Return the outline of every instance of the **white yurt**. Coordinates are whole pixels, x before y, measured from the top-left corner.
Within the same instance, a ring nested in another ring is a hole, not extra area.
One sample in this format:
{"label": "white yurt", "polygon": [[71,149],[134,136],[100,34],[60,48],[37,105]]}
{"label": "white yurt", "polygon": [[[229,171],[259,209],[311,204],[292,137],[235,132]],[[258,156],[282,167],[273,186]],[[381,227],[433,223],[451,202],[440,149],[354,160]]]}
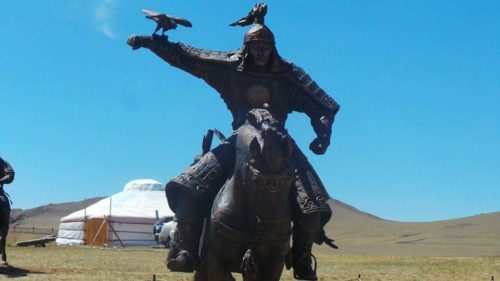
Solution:
{"label": "white yurt", "polygon": [[105,244],[111,246],[141,246],[154,245],[155,243],[153,232],[153,227],[156,221],[156,211],[158,211],[160,217],[169,216],[174,216],[168,205],[165,195],[164,187],[160,182],[149,179],[141,179],[139,180],[134,180],[126,184],[122,192],[117,193],[98,202],[92,205],[63,217],[60,222],[58,236],[55,242],[59,245],[101,245]]}

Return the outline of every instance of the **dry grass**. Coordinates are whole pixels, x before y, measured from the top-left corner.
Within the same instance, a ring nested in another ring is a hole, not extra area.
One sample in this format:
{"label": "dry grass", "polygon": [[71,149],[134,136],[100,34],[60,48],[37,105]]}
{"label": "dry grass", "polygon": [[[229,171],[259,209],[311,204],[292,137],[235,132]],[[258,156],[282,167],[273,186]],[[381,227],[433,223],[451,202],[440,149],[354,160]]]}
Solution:
{"label": "dry grass", "polygon": [[[413,280],[436,281],[451,280],[455,281],[468,280],[490,281],[492,276],[500,281],[500,235],[499,212],[446,221],[419,223],[405,223],[384,220],[362,212],[339,201],[333,201],[334,217],[326,228],[327,233],[335,239],[341,249],[333,251],[323,246],[313,248],[319,260],[318,273],[320,280],[356,281],[359,273],[364,281],[370,280],[397,281]],[[125,249],[82,248],[54,247],[43,248],[25,248],[9,247],[9,260],[14,269],[10,274],[0,274],[0,281],[4,276],[22,280],[152,280],[155,273],[158,281],[170,280],[183,281],[192,280],[192,274],[175,274],[167,272],[164,262],[166,251],[147,248]],[[72,202],[67,204],[53,204],[26,211],[24,219],[18,222],[18,226],[56,227],[61,216],[76,208]],[[44,235],[24,233],[9,233],[8,240],[9,244],[28,239],[39,238]],[[281,280],[289,281],[293,280],[291,271],[285,271]],[[238,281],[242,280],[240,276],[235,274]]]}
{"label": "dry grass", "polygon": [[[53,247],[43,248],[26,248],[8,247],[9,260],[14,270],[4,275],[6,277],[15,277],[20,280],[151,280],[154,273],[158,280],[174,280],[183,281],[192,280],[192,274],[175,274],[167,272],[163,263],[166,251],[159,249],[142,248],[130,249],[120,249],[61,247]],[[479,280],[490,281],[492,276],[500,279],[500,257],[469,257],[465,258],[443,257],[393,257],[327,254],[320,250],[318,254],[320,280],[356,280],[360,273],[363,280],[395,280],[399,281],[412,280],[440,281],[445,280]],[[293,280],[291,272],[285,270],[282,280]],[[236,280],[242,280],[238,275]]]}

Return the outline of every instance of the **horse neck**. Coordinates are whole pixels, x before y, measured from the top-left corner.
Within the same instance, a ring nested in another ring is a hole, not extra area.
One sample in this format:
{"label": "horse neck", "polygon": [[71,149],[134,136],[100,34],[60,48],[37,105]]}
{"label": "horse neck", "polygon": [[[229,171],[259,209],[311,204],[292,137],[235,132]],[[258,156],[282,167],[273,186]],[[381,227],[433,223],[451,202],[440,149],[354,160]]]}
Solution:
{"label": "horse neck", "polygon": [[237,208],[240,213],[234,213],[248,224],[248,226],[254,229],[258,228],[260,223],[268,224],[273,222],[282,221],[288,221],[290,213],[288,200],[290,189],[289,185],[278,192],[272,192],[268,190],[262,190],[266,188],[254,179],[256,177],[252,172],[250,167],[249,159],[240,155],[236,160],[236,168],[233,176],[232,189],[232,193],[235,206],[242,206]]}
{"label": "horse neck", "polygon": [[254,200],[249,200],[251,195],[249,193],[245,184],[243,169],[246,161],[237,161],[235,164],[235,168],[233,173],[229,178],[217,196],[216,203],[212,212],[219,216],[226,223],[237,229],[249,231],[255,228],[255,208]]}
{"label": "horse neck", "polygon": [[[250,165],[252,154],[250,150],[250,144],[255,137],[260,137],[260,132],[253,127],[248,125],[243,125],[240,129],[236,143],[236,156],[234,169],[232,175],[219,194],[216,210],[224,220],[236,228],[249,231],[257,231],[262,226],[262,222],[267,225],[277,221],[281,222],[289,220],[290,211],[288,198],[290,189],[289,185],[278,192],[272,192],[266,189],[266,185],[255,179],[263,178],[259,175],[255,175]],[[266,154],[258,161],[266,161],[255,167],[257,169],[264,168],[261,172],[275,173],[277,171],[281,171],[286,161],[274,162],[273,157],[284,157],[282,148],[278,151]],[[279,165],[270,171],[266,168],[273,163]],[[279,140],[271,138],[267,144],[275,144],[272,142]]]}

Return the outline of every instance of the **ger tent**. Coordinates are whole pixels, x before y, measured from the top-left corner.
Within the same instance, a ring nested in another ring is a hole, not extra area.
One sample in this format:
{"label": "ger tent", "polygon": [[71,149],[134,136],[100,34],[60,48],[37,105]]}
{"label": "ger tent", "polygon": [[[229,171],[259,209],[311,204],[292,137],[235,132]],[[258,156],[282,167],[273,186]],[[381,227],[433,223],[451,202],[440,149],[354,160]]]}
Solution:
{"label": "ger tent", "polygon": [[58,234],[56,241],[57,245],[99,245],[106,244],[112,246],[124,244],[126,246],[142,246],[155,244],[153,232],[153,226],[156,221],[156,210],[158,210],[160,217],[169,216],[174,216],[168,205],[165,195],[164,188],[160,182],[148,179],[149,180],[134,180],[126,184],[123,191],[106,198],[84,209],[77,211],[66,216],[61,219]]}

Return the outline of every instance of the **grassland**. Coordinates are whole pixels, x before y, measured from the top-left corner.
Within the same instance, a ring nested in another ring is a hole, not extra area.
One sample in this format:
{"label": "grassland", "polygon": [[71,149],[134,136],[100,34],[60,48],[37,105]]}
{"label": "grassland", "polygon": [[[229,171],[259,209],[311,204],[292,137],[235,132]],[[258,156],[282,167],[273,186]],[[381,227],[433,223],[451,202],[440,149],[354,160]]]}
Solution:
{"label": "grassland", "polygon": [[[500,280],[500,212],[491,213],[444,221],[413,223],[389,221],[363,212],[339,201],[333,200],[334,217],[326,227],[327,234],[336,239],[339,250],[333,251],[322,246],[313,248],[318,260],[318,274],[321,280],[357,281],[360,273],[362,281],[373,280],[392,280],[403,281],[407,280],[440,281],[446,280],[461,281],[479,280],[483,281]],[[168,273],[164,265],[165,250],[148,248],[115,249],[107,248],[75,248],[50,246],[46,248],[25,248],[9,247],[9,260],[13,268],[8,272],[0,273],[0,281],[5,277],[28,280],[152,280],[155,273],[157,281],[170,280],[183,281],[192,280],[192,274],[178,274]],[[17,227],[58,227],[60,217],[90,204],[98,198],[85,201],[60,204],[52,204],[28,210],[19,210],[15,215]],[[44,235],[10,232],[8,238],[8,243],[13,246],[17,241],[38,238]],[[285,271],[281,280],[289,281],[293,280],[291,271]],[[235,274],[238,281],[243,280]]]}
{"label": "grassland", "polygon": [[[125,249],[74,247],[62,247],[50,246],[45,248],[28,248],[8,247],[10,265],[13,267],[8,271],[0,274],[0,280],[4,277],[20,280],[153,280],[153,274],[157,275],[156,280],[168,280],[185,281],[193,279],[191,274],[176,274],[167,272],[163,263],[166,250],[146,248]],[[318,272],[321,280],[357,280],[360,273],[362,280],[423,280],[430,281],[455,280],[477,280],[490,281],[492,276],[500,279],[500,257],[412,257],[374,256],[329,254],[321,250],[317,254],[319,263]],[[290,271],[285,271],[281,280],[294,280]],[[238,275],[236,280],[242,280]]]}

